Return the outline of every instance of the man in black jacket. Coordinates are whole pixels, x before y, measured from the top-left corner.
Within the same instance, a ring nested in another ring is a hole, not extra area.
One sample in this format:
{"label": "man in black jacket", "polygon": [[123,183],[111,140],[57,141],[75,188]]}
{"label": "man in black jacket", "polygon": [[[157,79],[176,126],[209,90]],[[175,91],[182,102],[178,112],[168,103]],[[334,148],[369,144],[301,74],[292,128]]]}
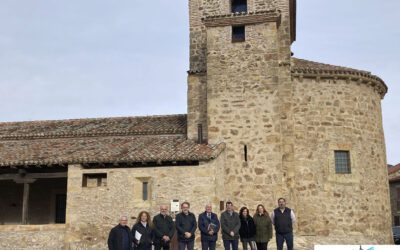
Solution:
{"label": "man in black jacket", "polygon": [[178,249],[181,250],[185,250],[187,246],[187,250],[193,250],[194,248],[195,233],[197,226],[197,224],[195,216],[193,213],[189,212],[190,204],[187,202],[183,202],[181,205],[182,212],[176,215],[176,228],[178,236]]}
{"label": "man in black jacket", "polygon": [[285,240],[286,242],[288,250],[293,250],[293,222],[294,224],[296,219],[292,209],[286,207],[286,200],[283,198],[278,198],[278,205],[279,207],[274,210],[271,214],[271,220],[274,225],[276,233],[276,238],[277,250],[282,250]]}
{"label": "man in black jacket", "polygon": [[164,205],[160,205],[160,212],[158,215],[154,216],[153,221],[154,233],[155,237],[154,242],[155,250],[161,250],[161,248],[164,250],[169,250],[170,248],[170,243],[173,236],[175,232],[175,229],[173,221],[171,217],[167,214],[168,212],[168,206]]}
{"label": "man in black jacket", "polygon": [[132,250],[132,243],[133,241],[130,229],[127,225],[128,221],[127,216],[121,216],[118,225],[111,229],[108,240],[108,246],[109,250]]}
{"label": "man in black jacket", "polygon": [[218,238],[218,234],[220,227],[220,223],[218,218],[216,214],[212,212],[212,208],[211,204],[207,204],[205,207],[205,212],[200,214],[198,220],[198,225],[201,232],[201,238],[202,250],[215,250],[216,248],[216,242]]}

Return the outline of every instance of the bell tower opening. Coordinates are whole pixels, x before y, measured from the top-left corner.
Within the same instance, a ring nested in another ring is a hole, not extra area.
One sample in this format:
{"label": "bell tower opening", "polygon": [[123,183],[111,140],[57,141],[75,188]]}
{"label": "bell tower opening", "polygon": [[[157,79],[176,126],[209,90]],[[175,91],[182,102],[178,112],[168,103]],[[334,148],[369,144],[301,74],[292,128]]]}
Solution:
{"label": "bell tower opening", "polygon": [[241,12],[247,12],[247,0],[231,0],[231,9],[232,13]]}

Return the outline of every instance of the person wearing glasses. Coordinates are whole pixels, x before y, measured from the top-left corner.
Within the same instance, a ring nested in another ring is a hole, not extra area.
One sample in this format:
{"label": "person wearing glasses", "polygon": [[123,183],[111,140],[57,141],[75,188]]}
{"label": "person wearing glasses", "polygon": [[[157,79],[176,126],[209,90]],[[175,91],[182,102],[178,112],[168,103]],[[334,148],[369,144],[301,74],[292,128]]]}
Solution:
{"label": "person wearing glasses", "polygon": [[188,202],[184,202],[181,204],[181,208],[182,212],[176,215],[176,222],[175,220],[177,234],[178,238],[178,249],[181,250],[185,250],[187,247],[187,250],[194,250],[195,230],[196,232],[197,225],[196,218],[194,214],[189,211],[190,207],[190,203]]}

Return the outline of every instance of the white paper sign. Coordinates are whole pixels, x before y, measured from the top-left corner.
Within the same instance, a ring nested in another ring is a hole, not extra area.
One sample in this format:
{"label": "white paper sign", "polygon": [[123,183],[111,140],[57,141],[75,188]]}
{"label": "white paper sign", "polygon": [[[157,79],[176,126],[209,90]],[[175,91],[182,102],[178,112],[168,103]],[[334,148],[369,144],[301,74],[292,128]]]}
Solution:
{"label": "white paper sign", "polygon": [[138,241],[140,241],[142,234],[137,231],[135,231],[135,239]]}

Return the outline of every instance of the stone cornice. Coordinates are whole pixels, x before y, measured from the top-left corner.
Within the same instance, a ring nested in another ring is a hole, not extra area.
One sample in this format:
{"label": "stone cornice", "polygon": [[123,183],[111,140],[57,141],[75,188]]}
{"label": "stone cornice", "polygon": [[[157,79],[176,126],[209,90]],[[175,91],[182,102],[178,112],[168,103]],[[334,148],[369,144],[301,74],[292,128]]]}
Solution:
{"label": "stone cornice", "polygon": [[377,76],[373,75],[368,72],[364,71],[358,71],[336,70],[322,70],[307,68],[300,68],[293,69],[292,67],[291,74],[292,72],[292,77],[300,79],[300,82],[304,78],[313,78],[318,80],[323,79],[341,80],[352,81],[357,82],[361,84],[366,84],[369,86],[373,87],[375,91],[379,93],[382,99],[386,94],[388,89],[385,83]]}
{"label": "stone cornice", "polygon": [[205,70],[189,70],[187,71],[188,75],[193,75],[206,74],[207,71]]}
{"label": "stone cornice", "polygon": [[206,27],[232,26],[235,25],[245,25],[261,23],[272,22],[277,22],[279,25],[281,16],[280,12],[275,10],[269,10],[265,11],[255,12],[250,12],[232,13],[223,15],[209,16],[201,19]]}

